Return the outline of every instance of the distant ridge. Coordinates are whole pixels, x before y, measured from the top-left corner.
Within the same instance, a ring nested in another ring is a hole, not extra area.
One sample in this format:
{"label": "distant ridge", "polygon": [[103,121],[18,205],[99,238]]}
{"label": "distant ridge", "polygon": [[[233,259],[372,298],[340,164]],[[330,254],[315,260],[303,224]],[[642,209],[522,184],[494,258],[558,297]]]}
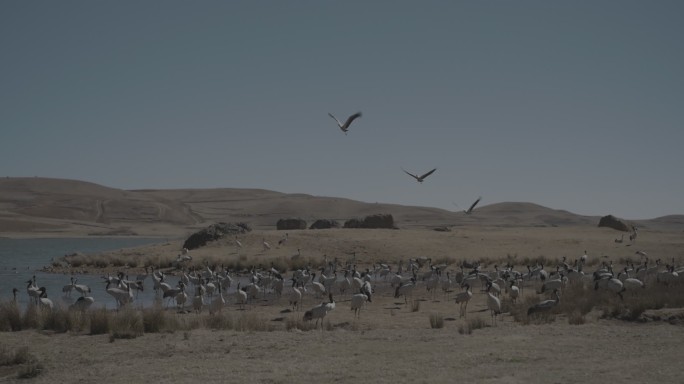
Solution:
{"label": "distant ridge", "polygon": [[[368,203],[337,197],[324,197],[305,194],[289,194],[260,189],[219,188],[207,189],[121,190],[83,181],[47,178],[2,178],[0,182],[0,234],[56,234],[71,233],[87,235],[123,235],[130,234],[166,236],[180,235],[215,222],[246,222],[256,228],[275,228],[276,221],[282,218],[299,217],[311,223],[318,219],[332,219],[342,221],[379,213],[391,213],[398,228],[428,228],[476,225],[497,226],[596,226],[599,216],[583,216],[526,202],[497,203],[480,207],[471,215],[436,208],[377,203]],[[640,225],[654,224],[664,228],[670,225],[684,225],[684,216],[674,215],[648,221],[639,221]]]}

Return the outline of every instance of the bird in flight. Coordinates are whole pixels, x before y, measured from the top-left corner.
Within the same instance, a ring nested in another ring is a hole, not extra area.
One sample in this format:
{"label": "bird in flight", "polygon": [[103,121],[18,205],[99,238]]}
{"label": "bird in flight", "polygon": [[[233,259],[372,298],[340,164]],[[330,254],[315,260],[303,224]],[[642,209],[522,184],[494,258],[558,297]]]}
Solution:
{"label": "bird in flight", "polygon": [[362,112],[358,112],[348,117],[344,124],[341,123],[335,116],[330,113],[327,114],[336,121],[339,127],[345,134],[346,135],[349,128],[349,127],[354,120],[362,116]]}
{"label": "bird in flight", "polygon": [[467,210],[464,210],[464,213],[467,214],[471,214],[476,205],[480,202],[481,198],[482,197],[478,197],[476,201],[473,203],[471,205]]}
{"label": "bird in flight", "polygon": [[409,172],[402,168],[403,171],[407,174],[416,179],[417,182],[422,183],[426,177],[427,177],[437,170],[435,168],[424,174],[420,176],[413,174]]}

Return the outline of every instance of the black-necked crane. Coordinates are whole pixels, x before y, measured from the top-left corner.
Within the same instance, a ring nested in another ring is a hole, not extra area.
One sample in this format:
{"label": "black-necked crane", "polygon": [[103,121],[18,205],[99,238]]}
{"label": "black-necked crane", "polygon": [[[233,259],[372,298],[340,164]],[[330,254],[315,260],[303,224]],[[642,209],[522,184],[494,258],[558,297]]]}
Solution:
{"label": "black-necked crane", "polygon": [[481,197],[478,197],[470,206],[469,208],[463,211],[465,214],[470,215],[473,211],[476,205],[481,201]]}
{"label": "black-necked crane", "polygon": [[293,306],[293,311],[298,311],[301,306],[302,297],[302,293],[300,289],[298,288],[297,287],[297,280],[293,278],[292,281],[292,287],[293,289],[289,296],[289,304]]}
{"label": "black-necked crane", "polygon": [[284,233],[286,234],[278,241],[278,246],[284,245],[288,239],[288,233]]}
{"label": "black-necked crane", "polygon": [[419,176],[419,175],[411,173],[402,168],[403,171],[407,174],[414,178],[417,182],[422,183],[424,180],[426,178],[436,171],[437,168],[435,168]]}
{"label": "black-necked crane", "polygon": [[492,284],[488,282],[487,291],[487,304],[488,308],[491,312],[493,324],[496,324],[497,317],[501,312],[501,303],[498,297],[495,296],[490,292]]}
{"label": "black-necked crane", "polygon": [[[620,272],[618,275],[618,279],[620,279],[623,283],[625,290],[629,292],[634,292],[645,288],[645,284],[640,280],[636,278],[629,277],[629,274],[626,272]],[[627,269],[625,266],[625,270]]]}
{"label": "black-necked crane", "polygon": [[404,296],[406,305],[408,302],[408,297],[412,297],[412,293],[415,287],[416,283],[416,282],[415,278],[411,278],[410,281],[400,285],[396,288],[394,297],[397,298],[401,296]]}
{"label": "black-necked crane", "polygon": [[181,311],[184,310],[184,306],[187,301],[188,296],[185,290],[186,285],[183,281],[179,281],[180,292],[178,292],[175,296],[176,305],[178,308],[179,306]]}
{"label": "black-necked crane", "polygon": [[212,300],[210,307],[210,314],[213,314],[215,312],[221,313],[223,308],[224,307],[226,302],[224,297],[221,282],[220,284],[220,280],[217,284],[217,289],[218,293],[217,297]]}
{"label": "black-necked crane", "polygon": [[34,303],[38,304],[40,296],[40,292],[38,287],[35,284],[35,277],[34,275],[33,279],[27,281],[27,292],[30,298],[33,299]]}
{"label": "black-necked crane", "polygon": [[52,301],[47,297],[47,292],[45,287],[41,287],[37,290],[39,291],[39,305],[44,308],[48,308],[48,309],[52,310],[54,306]]}
{"label": "black-necked crane", "polygon": [[133,299],[132,293],[130,291],[130,287],[126,290],[116,287],[110,287],[112,281],[107,281],[106,292],[112,296],[117,303],[117,307],[120,308],[125,305],[131,302]]}
{"label": "black-necked crane", "polygon": [[93,304],[95,300],[93,297],[89,296],[80,296],[69,308],[72,310],[86,311]]}
{"label": "black-necked crane", "polygon": [[338,126],[345,134],[346,135],[351,124],[354,120],[362,116],[362,112],[358,112],[348,117],[347,120],[343,123],[340,122],[335,116],[330,113],[328,113],[329,116],[335,120]]}
{"label": "black-necked crane", "polygon": [[240,286],[240,282],[238,282],[236,294],[236,302],[238,305],[240,309],[244,310],[245,308],[245,304],[247,303],[248,297],[247,292],[244,291]]}
{"label": "black-necked crane", "polygon": [[467,306],[473,295],[469,284],[463,284],[466,290],[457,294],[455,298],[455,303],[460,305],[459,310],[459,314],[462,318],[467,316]]}
{"label": "black-necked crane", "polygon": [[192,260],[192,256],[189,254],[189,250],[187,248],[183,248],[181,252],[177,257],[176,262],[178,263],[190,261]]}
{"label": "black-necked crane", "polygon": [[179,293],[184,292],[184,290],[185,284],[181,281],[179,281],[177,286],[173,288],[171,288],[163,292],[163,296],[162,297],[163,299],[167,299],[166,302],[166,307],[170,306],[171,301],[176,299]]}
{"label": "black-necked crane", "polygon": [[192,303],[193,309],[197,314],[201,313],[202,310],[205,304],[204,296],[205,290],[204,286],[203,285],[199,285],[195,287],[195,293],[193,297]]}
{"label": "black-necked crane", "polygon": [[606,277],[602,277],[595,280],[595,290],[598,290],[600,288],[606,289],[617,294],[622,301],[623,297],[622,292],[626,291],[625,290],[624,285],[622,281],[618,279],[613,277],[608,276]]}
{"label": "black-necked crane", "polygon": [[520,290],[515,281],[513,279],[510,283],[509,295],[513,303],[516,303],[517,299],[518,298],[520,294]]}
{"label": "black-necked crane", "polygon": [[360,316],[360,312],[363,307],[369,298],[365,291],[366,290],[361,289],[360,293],[352,295],[351,300],[351,308],[354,312],[354,317],[357,318]]}
{"label": "black-necked crane", "polygon": [[75,290],[81,294],[81,296],[86,296],[87,293],[91,293],[91,290],[89,286],[82,284],[77,284],[77,280],[73,277],[71,277],[71,284]]}
{"label": "black-necked crane", "polygon": [[555,299],[551,299],[542,301],[528,308],[527,314],[528,316],[534,313],[550,311],[554,307],[558,305],[560,298],[558,290],[554,290]]}
{"label": "black-necked crane", "polygon": [[320,319],[322,327],[324,317],[331,311],[334,310],[336,305],[331,292],[330,292],[329,297],[329,302],[324,302],[317,306],[304,313],[303,320],[306,321],[316,320],[316,325],[317,327]]}

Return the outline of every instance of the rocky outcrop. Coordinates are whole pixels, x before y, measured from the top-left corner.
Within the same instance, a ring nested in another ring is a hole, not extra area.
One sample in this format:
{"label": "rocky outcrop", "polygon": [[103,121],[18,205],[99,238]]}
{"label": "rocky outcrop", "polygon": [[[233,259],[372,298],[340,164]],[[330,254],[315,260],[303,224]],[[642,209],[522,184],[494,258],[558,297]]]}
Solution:
{"label": "rocky outcrop", "polygon": [[392,214],[377,214],[375,215],[367,216],[364,220],[364,228],[379,228],[394,229],[394,222]]}
{"label": "rocky outcrop", "polygon": [[252,231],[248,224],[244,223],[227,223],[221,222],[219,223],[213,224],[193,234],[184,242],[183,247],[189,250],[196,249],[205,245],[209,242],[217,240],[227,235],[233,235],[242,234]]}
{"label": "rocky outcrop", "polygon": [[359,219],[355,218],[353,218],[346,221],[345,222],[343,226],[343,228],[363,228],[363,221]]}
{"label": "rocky outcrop", "polygon": [[627,232],[631,230],[631,225],[627,222],[612,215],[608,215],[601,218],[598,224],[598,227],[607,227],[615,229],[621,231]]}
{"label": "rocky outcrop", "polygon": [[319,219],[314,222],[309,228],[310,229],[325,229],[338,228],[341,226],[340,225],[337,221],[333,220],[325,219]]}
{"label": "rocky outcrop", "polygon": [[391,214],[378,214],[374,215],[366,216],[363,220],[357,219],[351,219],[346,221],[343,228],[363,228],[376,229],[380,228],[391,229],[395,229],[393,217]]}
{"label": "rocky outcrop", "polygon": [[292,230],[307,229],[307,222],[300,218],[290,218],[288,219],[282,219],[278,220],[277,225],[277,230]]}

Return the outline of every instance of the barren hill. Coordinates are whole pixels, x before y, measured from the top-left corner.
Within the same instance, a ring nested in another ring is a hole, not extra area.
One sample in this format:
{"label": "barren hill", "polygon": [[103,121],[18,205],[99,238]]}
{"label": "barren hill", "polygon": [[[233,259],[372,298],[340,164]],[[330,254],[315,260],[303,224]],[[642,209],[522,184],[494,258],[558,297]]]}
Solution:
{"label": "barren hill", "polygon": [[[342,221],[379,213],[392,214],[398,228],[428,228],[481,225],[492,226],[595,226],[599,217],[577,215],[566,211],[552,209],[530,203],[500,203],[482,206],[471,215],[436,208],[360,202],[343,198],[314,196],[305,194],[287,194],[268,190],[223,188],[219,189],[121,190],[82,181],[42,178],[0,178],[0,235],[139,235],[180,236],[215,222],[245,222],[256,228],[271,229],[280,218],[299,217],[311,223],[318,219],[332,219]],[[682,216],[672,216],[652,221],[660,227],[682,223]],[[639,224],[648,225],[650,221]]]}

